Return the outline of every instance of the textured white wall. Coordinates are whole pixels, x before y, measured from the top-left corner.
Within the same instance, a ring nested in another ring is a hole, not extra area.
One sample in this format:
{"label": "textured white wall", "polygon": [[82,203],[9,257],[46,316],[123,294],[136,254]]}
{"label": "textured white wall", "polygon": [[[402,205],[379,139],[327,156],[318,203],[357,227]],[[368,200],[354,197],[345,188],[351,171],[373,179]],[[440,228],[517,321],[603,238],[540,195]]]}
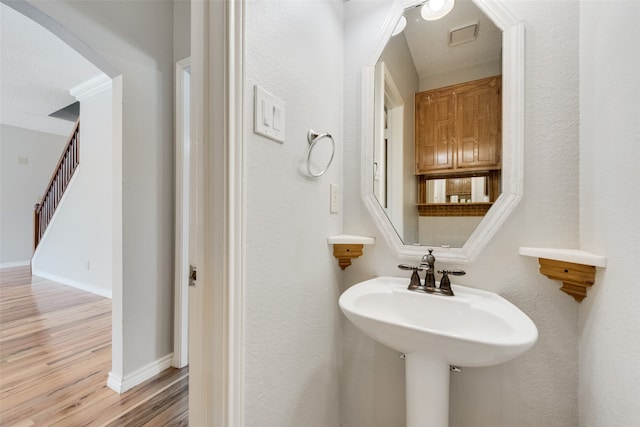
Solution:
{"label": "textured white wall", "polygon": [[122,313],[117,314],[120,319],[124,357],[121,375],[130,373],[167,355],[172,352],[173,306],[173,216],[174,208],[173,135],[173,2],[169,0],[141,1],[81,1],[69,0],[51,1],[29,0],[37,7],[65,27],[122,74],[123,99],[122,108],[122,208],[123,263],[121,294],[114,289],[114,300],[122,300]]}
{"label": "textured white wall", "polygon": [[625,1],[600,2],[582,1],[581,5],[580,58],[581,134],[580,157],[580,233],[582,249],[607,256],[607,267],[598,271],[596,283],[580,306],[580,425],[585,427],[637,425],[640,419],[640,408],[637,403],[640,392],[640,366],[637,361],[640,350],[640,288],[638,284],[638,256],[640,252],[640,198],[636,197],[639,182],[640,142],[640,88],[637,69],[640,62],[640,31],[636,25],[640,17],[640,3]]}
{"label": "textured white wall", "polygon": [[[33,252],[33,213],[34,205],[42,196],[67,141],[67,137],[28,130],[2,124],[0,128],[0,159],[1,163],[0,174],[0,265],[7,266],[17,263],[29,263]],[[18,157],[29,159],[27,164],[18,164]]]}
{"label": "textured white wall", "polygon": [[420,81],[420,91],[425,91],[451,85],[494,76],[502,74],[502,65],[501,61],[497,60],[451,71],[446,73],[432,76],[425,78]]}
{"label": "textured white wall", "polygon": [[454,218],[448,217],[434,217],[426,216],[419,219],[420,234],[419,235],[420,242],[431,242],[433,246],[448,245],[452,247],[462,247],[468,238],[473,232],[483,218],[481,217],[458,217]]}
{"label": "textured white wall", "polygon": [[80,102],[80,164],[69,187],[66,192],[32,260],[33,273],[107,296],[111,296],[112,286],[112,184],[111,180],[112,170],[111,140],[112,136],[112,91],[110,87]]}
{"label": "textured white wall", "polygon": [[[246,9],[246,76],[245,97],[246,215],[245,422],[246,427],[276,426],[281,427],[323,427],[340,425],[339,412],[340,313],[337,303],[342,275],[326,239],[342,231],[342,214],[329,214],[329,184],[342,181],[342,154],[344,143],[342,128],[342,3],[333,1],[248,1]],[[281,144],[253,133],[253,88],[256,83],[286,103],[286,141]],[[335,138],[337,148],[334,162],[326,174],[316,179],[307,178],[302,172],[308,145],[305,134],[309,128],[322,132],[330,132]]]}
{"label": "textured white wall", "polygon": [[[526,75],[525,180],[524,197],[514,212],[473,264],[462,266],[468,273],[457,283],[498,292],[528,314],[536,324],[540,334],[538,342],[528,353],[513,361],[496,367],[468,369],[452,376],[450,425],[454,427],[525,426],[567,427],[578,425],[577,389],[578,385],[578,306],[573,299],[558,291],[558,284],[539,274],[536,260],[518,256],[518,246],[578,247],[578,121],[579,117],[578,98],[578,2],[530,1],[504,1],[508,9],[526,25]],[[369,55],[390,4],[386,1],[350,1],[345,3],[345,215],[344,232],[378,237],[376,245],[370,248],[345,272],[345,288],[361,280],[381,275],[403,276],[396,266],[400,261],[391,253],[360,200],[360,85],[361,67]],[[404,365],[395,352],[370,340],[355,329],[347,320],[343,320],[343,357],[342,410],[343,426],[404,426]]]}

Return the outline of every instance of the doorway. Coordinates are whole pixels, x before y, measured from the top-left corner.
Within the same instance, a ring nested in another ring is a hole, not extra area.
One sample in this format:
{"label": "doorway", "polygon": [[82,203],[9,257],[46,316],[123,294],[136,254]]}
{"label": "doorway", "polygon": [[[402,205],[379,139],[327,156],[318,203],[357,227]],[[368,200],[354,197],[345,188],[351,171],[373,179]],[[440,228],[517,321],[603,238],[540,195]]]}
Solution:
{"label": "doorway", "polygon": [[[112,65],[55,19],[27,1],[3,2],[3,6],[7,6],[50,33],[52,37],[56,37],[87,61],[93,65],[111,79],[111,149],[111,172],[109,177],[101,177],[110,180],[112,205],[109,213],[104,213],[110,217],[111,241],[111,248],[108,254],[103,258],[112,258],[105,268],[111,271],[111,288],[109,292],[112,296],[112,332],[111,336],[112,350],[112,368],[111,373],[121,379],[123,368],[123,340],[121,323],[122,315],[122,265],[123,261],[122,228],[122,95],[123,90],[121,73]],[[87,262],[83,268],[91,270],[91,263]]]}

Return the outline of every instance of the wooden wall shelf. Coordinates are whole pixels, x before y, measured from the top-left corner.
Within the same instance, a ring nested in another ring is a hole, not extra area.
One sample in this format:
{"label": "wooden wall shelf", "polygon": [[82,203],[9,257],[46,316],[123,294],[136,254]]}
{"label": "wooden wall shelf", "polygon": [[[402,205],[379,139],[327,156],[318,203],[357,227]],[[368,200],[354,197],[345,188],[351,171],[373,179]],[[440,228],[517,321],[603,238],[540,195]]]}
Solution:
{"label": "wooden wall shelf", "polygon": [[333,255],[338,259],[338,263],[341,269],[344,270],[352,264],[352,259],[360,257],[363,253],[363,247],[367,244],[375,244],[375,239],[370,237],[347,235],[339,235],[337,236],[328,237],[328,243],[333,245]]}
{"label": "wooden wall shelf", "polygon": [[606,267],[606,258],[579,250],[570,250],[543,248],[538,248],[520,247],[519,254],[527,256],[538,257],[540,265],[540,273],[554,280],[558,280],[562,282],[560,290],[573,297],[577,302],[581,302],[587,295],[587,290],[595,283],[596,267]]}
{"label": "wooden wall shelf", "polygon": [[471,202],[469,203],[436,203],[418,204],[417,206],[420,216],[484,216],[494,203],[488,202]]}

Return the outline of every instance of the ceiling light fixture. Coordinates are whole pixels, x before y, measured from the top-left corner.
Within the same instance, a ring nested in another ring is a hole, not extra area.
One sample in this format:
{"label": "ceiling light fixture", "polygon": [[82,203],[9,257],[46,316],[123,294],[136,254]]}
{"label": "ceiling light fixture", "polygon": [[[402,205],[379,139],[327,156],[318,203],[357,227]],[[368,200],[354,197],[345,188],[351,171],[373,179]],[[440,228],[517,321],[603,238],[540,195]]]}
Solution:
{"label": "ceiling light fixture", "polygon": [[392,37],[402,32],[406,26],[407,24],[407,20],[405,16],[403,16],[405,15],[401,16],[397,24],[392,33]]}
{"label": "ceiling light fixture", "polygon": [[448,14],[453,8],[456,0],[429,0],[421,7],[421,15],[423,19],[428,20],[436,20],[441,18]]}

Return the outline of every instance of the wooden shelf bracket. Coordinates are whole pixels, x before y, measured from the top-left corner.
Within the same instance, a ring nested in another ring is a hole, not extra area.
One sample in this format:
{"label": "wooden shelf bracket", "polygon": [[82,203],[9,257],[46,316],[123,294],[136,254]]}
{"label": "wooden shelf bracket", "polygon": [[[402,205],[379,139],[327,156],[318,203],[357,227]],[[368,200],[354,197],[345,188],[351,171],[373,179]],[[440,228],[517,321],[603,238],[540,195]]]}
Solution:
{"label": "wooden shelf bracket", "polygon": [[341,269],[344,270],[352,264],[352,259],[357,258],[363,255],[363,248],[365,244],[374,244],[375,239],[368,237],[345,235],[339,235],[339,236],[328,237],[328,243],[333,245],[333,255],[338,259],[338,263]]}
{"label": "wooden shelf bracket", "polygon": [[561,291],[573,297],[577,302],[581,302],[587,295],[588,288],[595,284],[596,267],[606,267],[606,258],[604,257],[577,250],[571,250],[538,248],[520,247],[519,254],[527,256],[538,257],[540,267],[539,272],[553,280],[558,280],[562,282]]}
{"label": "wooden shelf bracket", "polygon": [[352,264],[352,259],[359,257],[363,254],[363,244],[333,244],[333,255],[338,259],[338,263],[341,269],[344,270]]}
{"label": "wooden shelf bracket", "polygon": [[573,297],[577,302],[581,302],[587,295],[587,289],[591,287],[595,282],[596,268],[595,266],[573,263],[542,258],[539,258],[540,268],[540,273],[554,280],[558,280],[562,282],[560,290]]}

